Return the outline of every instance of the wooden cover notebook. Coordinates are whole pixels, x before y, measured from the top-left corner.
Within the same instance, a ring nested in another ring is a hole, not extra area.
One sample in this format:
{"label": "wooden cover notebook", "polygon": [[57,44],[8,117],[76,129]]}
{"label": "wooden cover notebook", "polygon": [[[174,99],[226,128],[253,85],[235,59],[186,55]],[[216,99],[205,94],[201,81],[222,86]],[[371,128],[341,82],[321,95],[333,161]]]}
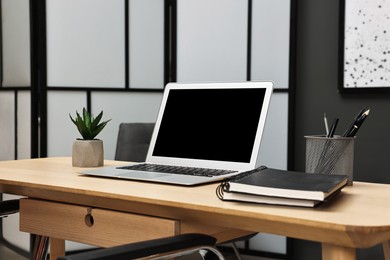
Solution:
{"label": "wooden cover notebook", "polygon": [[307,173],[274,169],[262,166],[257,169],[245,172],[229,180],[224,181],[217,189],[217,194],[220,199],[225,200],[245,201],[252,202],[274,204],[304,206],[312,207],[330,198],[344,187],[347,183],[348,179],[346,175],[331,175]]}

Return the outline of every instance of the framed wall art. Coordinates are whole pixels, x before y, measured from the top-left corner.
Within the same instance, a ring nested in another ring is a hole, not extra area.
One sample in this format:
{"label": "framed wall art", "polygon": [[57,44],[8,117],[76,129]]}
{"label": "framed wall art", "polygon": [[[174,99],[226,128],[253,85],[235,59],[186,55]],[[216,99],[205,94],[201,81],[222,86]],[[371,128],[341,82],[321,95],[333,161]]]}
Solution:
{"label": "framed wall art", "polygon": [[388,11],[390,7],[390,0],[342,0],[340,11],[340,48],[341,52],[340,59],[340,90],[345,92],[362,90],[366,91],[370,90],[375,91],[381,90],[390,92],[390,14]]}

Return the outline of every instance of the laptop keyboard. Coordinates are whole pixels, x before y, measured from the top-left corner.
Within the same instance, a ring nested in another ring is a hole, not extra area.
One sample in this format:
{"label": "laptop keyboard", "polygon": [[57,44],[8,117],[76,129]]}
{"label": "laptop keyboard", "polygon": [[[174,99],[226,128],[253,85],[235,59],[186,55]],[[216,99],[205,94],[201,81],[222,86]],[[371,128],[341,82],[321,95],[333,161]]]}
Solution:
{"label": "laptop keyboard", "polygon": [[154,164],[138,164],[134,165],[117,167],[119,169],[135,170],[140,171],[144,171],[162,173],[166,173],[186,175],[190,175],[208,177],[218,176],[235,172],[236,171],[227,170],[213,169],[205,168],[189,167],[177,166],[173,166]]}

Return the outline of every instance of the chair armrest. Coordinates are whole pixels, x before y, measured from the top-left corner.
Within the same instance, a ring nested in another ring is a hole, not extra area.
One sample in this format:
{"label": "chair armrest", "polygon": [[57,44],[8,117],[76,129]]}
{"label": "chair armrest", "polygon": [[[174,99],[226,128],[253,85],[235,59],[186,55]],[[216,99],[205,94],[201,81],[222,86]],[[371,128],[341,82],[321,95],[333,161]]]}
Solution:
{"label": "chair armrest", "polygon": [[169,237],[145,241],[107,248],[99,249],[67,256],[59,257],[58,260],[88,260],[123,259],[131,259],[144,257],[152,255],[167,253],[182,250],[199,246],[214,246],[217,240],[213,237],[208,235],[190,233],[192,234],[185,234]]}
{"label": "chair armrest", "polygon": [[19,212],[19,199],[12,199],[14,200],[9,200],[1,201],[0,204],[0,217],[3,217],[7,215]]}

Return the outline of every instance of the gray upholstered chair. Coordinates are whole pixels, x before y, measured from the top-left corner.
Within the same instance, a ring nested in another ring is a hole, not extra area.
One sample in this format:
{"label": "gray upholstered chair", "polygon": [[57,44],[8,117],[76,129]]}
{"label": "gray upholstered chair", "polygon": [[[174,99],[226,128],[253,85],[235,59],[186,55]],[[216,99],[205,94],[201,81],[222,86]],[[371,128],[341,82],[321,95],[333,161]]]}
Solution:
{"label": "gray upholstered chair", "polygon": [[0,218],[3,217],[5,217],[11,214],[19,212],[19,200],[17,199],[11,199],[13,200],[0,201]]}
{"label": "gray upholstered chair", "polygon": [[115,160],[128,161],[137,162],[141,162],[145,161],[150,142],[154,127],[155,123],[120,123],[119,128],[115,156]]}
{"label": "gray upholstered chair", "polygon": [[[21,242],[14,238],[16,237],[11,237],[17,229],[15,225],[18,218],[17,214],[13,214],[19,212],[19,197],[14,196],[9,194],[0,194],[0,223],[3,227],[2,232],[0,235],[0,243],[4,245],[12,251],[25,257],[29,257],[28,246],[27,249],[23,248],[28,242],[28,235],[21,237],[27,239],[21,243],[17,242]],[[9,228],[12,232],[4,233],[4,227]],[[4,217],[9,221],[11,218],[11,222],[2,223]],[[3,259],[4,255],[0,254],[0,259]]]}

